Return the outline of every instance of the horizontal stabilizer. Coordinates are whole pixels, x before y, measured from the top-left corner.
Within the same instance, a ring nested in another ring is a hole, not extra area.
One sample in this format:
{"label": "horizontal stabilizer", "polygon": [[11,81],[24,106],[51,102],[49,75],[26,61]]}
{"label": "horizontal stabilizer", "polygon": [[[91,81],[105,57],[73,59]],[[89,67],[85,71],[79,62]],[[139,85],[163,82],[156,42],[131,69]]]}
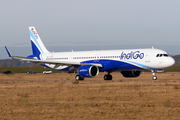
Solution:
{"label": "horizontal stabilizer", "polygon": [[10,52],[6,46],[5,47],[5,48],[10,58],[11,57],[12,57],[11,53]]}

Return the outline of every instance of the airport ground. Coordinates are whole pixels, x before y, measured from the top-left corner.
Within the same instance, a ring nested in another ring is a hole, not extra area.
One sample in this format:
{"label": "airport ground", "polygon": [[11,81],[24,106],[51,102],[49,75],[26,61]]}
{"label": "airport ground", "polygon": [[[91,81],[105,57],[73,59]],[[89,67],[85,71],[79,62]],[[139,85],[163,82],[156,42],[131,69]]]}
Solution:
{"label": "airport ground", "polygon": [[104,81],[103,78],[104,73],[99,73],[101,74],[94,78],[87,78],[83,81],[75,82],[74,78],[75,74],[60,73],[58,74],[37,74],[33,75],[23,74],[18,74],[6,75],[0,74],[0,119],[3,120],[43,120],[49,120],[98,120],[102,119],[104,120],[108,119],[113,120],[135,119],[140,120],[152,120],[150,119],[159,120],[178,120],[180,117],[180,73],[176,72],[172,73],[157,73],[158,80],[154,81],[152,80],[152,76],[150,72],[142,73],[140,77],[136,78],[124,78],[120,73],[116,72],[111,74],[113,75],[113,81]]}

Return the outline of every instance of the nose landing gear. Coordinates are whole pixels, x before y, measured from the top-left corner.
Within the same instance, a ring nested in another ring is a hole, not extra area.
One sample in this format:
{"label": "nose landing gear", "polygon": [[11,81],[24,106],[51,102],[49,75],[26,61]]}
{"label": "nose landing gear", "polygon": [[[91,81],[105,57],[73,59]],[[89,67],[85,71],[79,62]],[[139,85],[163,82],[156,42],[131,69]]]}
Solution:
{"label": "nose landing gear", "polygon": [[152,79],[155,80],[157,80],[157,78],[154,70],[151,70],[152,75],[153,75]]}

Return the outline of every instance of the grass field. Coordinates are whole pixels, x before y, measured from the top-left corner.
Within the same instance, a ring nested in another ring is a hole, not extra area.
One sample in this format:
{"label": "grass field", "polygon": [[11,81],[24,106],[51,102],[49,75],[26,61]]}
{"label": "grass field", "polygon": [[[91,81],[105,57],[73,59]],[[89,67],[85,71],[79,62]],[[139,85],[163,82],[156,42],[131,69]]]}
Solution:
{"label": "grass field", "polygon": [[123,78],[121,74],[116,72],[117,73],[112,73],[113,77],[113,81],[104,81],[103,78],[104,73],[102,73],[95,78],[88,78],[83,81],[75,82],[74,78],[76,74],[68,74],[64,73],[58,74],[52,74],[48,75],[44,74],[29,75],[25,74],[18,74],[6,75],[0,74],[0,119],[3,120],[46,120],[50,119],[51,120],[98,120],[102,119],[104,120],[108,119],[113,120],[125,119],[150,120],[152,119],[157,120],[178,120],[180,117],[180,73],[161,73],[157,74],[158,80],[153,82],[151,73],[142,73],[140,77],[136,78]]}

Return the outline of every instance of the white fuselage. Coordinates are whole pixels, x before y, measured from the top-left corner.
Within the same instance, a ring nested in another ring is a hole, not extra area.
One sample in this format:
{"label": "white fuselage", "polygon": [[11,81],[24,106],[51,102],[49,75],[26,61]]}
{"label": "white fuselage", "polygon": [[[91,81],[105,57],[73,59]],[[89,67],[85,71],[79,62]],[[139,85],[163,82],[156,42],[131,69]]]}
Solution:
{"label": "white fuselage", "polygon": [[[93,63],[91,62],[105,65],[109,63],[111,64],[111,67],[107,68],[108,71],[108,69],[112,69],[112,71],[117,70],[126,70],[130,69],[137,70],[151,70],[164,69],[169,67],[173,65],[175,61],[174,60],[173,58],[168,55],[165,51],[157,49],[128,49],[124,50],[109,50],[95,51],[91,51],[65,52],[56,52],[45,54],[41,54],[40,56],[41,60],[63,61],[66,61],[78,63]],[[69,66],[60,66],[55,69],[59,70],[62,70],[68,67]],[[47,67],[54,68],[55,65],[52,65],[46,64]],[[102,71],[105,71],[106,69],[102,69]]]}

